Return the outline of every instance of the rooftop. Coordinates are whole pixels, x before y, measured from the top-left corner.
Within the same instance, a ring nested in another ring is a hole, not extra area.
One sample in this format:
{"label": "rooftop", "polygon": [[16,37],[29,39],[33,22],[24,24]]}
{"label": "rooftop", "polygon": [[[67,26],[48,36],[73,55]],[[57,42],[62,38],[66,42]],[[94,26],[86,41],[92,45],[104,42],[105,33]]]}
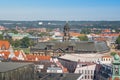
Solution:
{"label": "rooftop", "polygon": [[77,80],[81,75],[82,74],[69,73],[63,73],[65,74],[61,73],[63,74],[59,73],[40,73],[39,76],[40,79],[41,77],[41,80]]}
{"label": "rooftop", "polygon": [[13,70],[18,68],[32,64],[33,63],[21,63],[9,62],[0,62],[0,72],[5,72]]}
{"label": "rooftop", "polygon": [[68,47],[69,46],[71,45],[69,44],[74,44],[75,46],[74,47],[74,51],[83,51],[90,52],[88,51],[97,52],[105,52],[109,51],[109,49],[106,43],[107,42],[102,41],[98,42],[88,41],[83,41],[79,42],[43,42],[39,43],[33,47],[32,46],[31,50],[34,49],[40,49],[41,50],[46,48],[48,44],[49,46],[51,43],[54,44],[52,47],[53,50],[56,50],[60,48],[65,51]]}
{"label": "rooftop", "polygon": [[96,54],[92,53],[94,54],[90,53],[91,54],[87,53],[85,54],[64,54],[66,55],[59,57],[62,59],[64,59],[72,61],[76,61],[81,60],[79,61],[84,60],[88,61],[93,59],[94,60],[96,58],[100,58],[106,55],[107,54]]}
{"label": "rooftop", "polygon": [[10,45],[10,43],[6,40],[0,40],[0,50],[2,48],[9,49]]}

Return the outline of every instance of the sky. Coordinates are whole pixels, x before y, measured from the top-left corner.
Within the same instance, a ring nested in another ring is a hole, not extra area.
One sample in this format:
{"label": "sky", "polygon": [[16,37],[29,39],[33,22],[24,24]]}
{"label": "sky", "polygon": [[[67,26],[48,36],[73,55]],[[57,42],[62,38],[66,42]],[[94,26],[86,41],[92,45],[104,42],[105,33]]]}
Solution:
{"label": "sky", "polygon": [[99,21],[104,20],[113,21],[120,20],[120,0],[0,0],[0,20],[66,20],[68,21],[73,20],[78,21],[76,20],[83,21],[90,21],[88,20],[97,21],[95,20]]}

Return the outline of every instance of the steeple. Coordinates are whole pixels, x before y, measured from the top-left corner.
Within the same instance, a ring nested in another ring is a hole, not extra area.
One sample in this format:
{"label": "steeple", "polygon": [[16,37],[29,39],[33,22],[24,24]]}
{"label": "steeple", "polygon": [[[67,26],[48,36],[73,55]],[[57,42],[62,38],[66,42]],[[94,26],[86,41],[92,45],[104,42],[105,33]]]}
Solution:
{"label": "steeple", "polygon": [[63,41],[69,41],[70,40],[70,36],[69,32],[70,30],[68,22],[66,22],[66,23],[63,30],[64,35],[63,36]]}

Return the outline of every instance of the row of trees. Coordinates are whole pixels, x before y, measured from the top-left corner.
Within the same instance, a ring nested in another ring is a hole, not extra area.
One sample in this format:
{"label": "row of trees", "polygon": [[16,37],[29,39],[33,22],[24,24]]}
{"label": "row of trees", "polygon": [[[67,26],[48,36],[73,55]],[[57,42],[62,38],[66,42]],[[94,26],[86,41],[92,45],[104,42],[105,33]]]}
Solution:
{"label": "row of trees", "polygon": [[17,47],[24,48],[29,48],[29,47],[34,45],[34,42],[27,37],[24,37],[24,38],[20,40],[10,41],[12,43],[12,47],[13,45],[16,49]]}

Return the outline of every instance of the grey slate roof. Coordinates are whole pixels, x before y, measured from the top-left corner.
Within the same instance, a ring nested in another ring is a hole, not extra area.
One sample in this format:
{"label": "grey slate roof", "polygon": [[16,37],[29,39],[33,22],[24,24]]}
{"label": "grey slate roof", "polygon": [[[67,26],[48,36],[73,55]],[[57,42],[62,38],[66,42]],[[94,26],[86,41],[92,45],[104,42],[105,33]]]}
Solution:
{"label": "grey slate roof", "polygon": [[60,48],[64,50],[67,48],[69,47],[67,46],[73,46],[75,51],[92,51],[101,52],[105,52],[109,51],[109,47],[107,46],[106,42],[100,42],[86,41],[83,41],[79,42],[41,42],[34,46],[33,49],[41,49],[41,50],[46,48],[47,45],[51,45],[51,43],[53,47],[51,48],[54,50],[55,50]]}
{"label": "grey slate roof", "polygon": [[40,80],[77,80],[81,75],[82,74],[69,73],[41,73],[39,74]]}
{"label": "grey slate roof", "polygon": [[0,72],[5,72],[13,70],[24,66],[32,64],[33,63],[22,63],[10,62],[0,62]]}

